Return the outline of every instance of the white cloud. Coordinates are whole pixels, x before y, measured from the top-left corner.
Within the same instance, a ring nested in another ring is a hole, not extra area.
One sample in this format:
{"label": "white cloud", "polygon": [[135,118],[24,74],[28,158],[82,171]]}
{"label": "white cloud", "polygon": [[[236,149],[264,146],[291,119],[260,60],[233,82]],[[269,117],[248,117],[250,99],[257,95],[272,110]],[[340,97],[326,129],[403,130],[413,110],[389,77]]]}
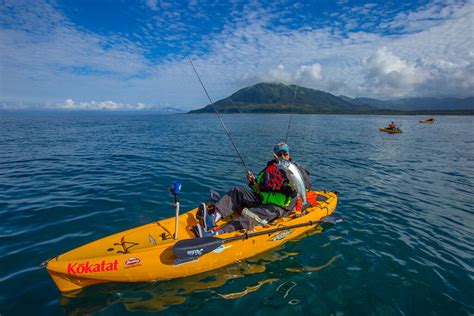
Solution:
{"label": "white cloud", "polygon": [[418,84],[425,82],[429,77],[429,73],[424,69],[415,65],[415,63],[404,60],[390,51],[385,47],[378,49],[374,55],[363,61],[368,71],[365,84],[367,91],[371,90],[377,90],[379,94],[387,94],[393,96],[402,96],[414,91]]}
{"label": "white cloud", "polygon": [[[16,100],[31,104],[35,102],[61,104],[62,107],[147,108],[146,104],[168,104],[179,107],[195,108],[209,103],[184,56],[189,51],[195,52],[192,58],[213,99],[226,97],[246,85],[253,84],[263,80],[296,83],[337,94],[385,98],[412,96],[471,96],[474,89],[473,77],[474,69],[473,1],[432,1],[420,8],[393,16],[383,10],[385,6],[370,3],[356,10],[354,14],[364,13],[364,20],[350,15],[349,5],[345,0],[339,2],[349,8],[337,15],[331,23],[316,25],[307,24],[299,29],[288,28],[285,23],[275,26],[274,21],[292,21],[286,17],[292,9],[278,11],[276,6],[264,7],[256,2],[238,5],[224,17],[212,17],[199,5],[192,4],[193,13],[205,20],[218,19],[224,24],[203,35],[168,3],[149,0],[142,3],[153,9],[156,16],[143,24],[144,33],[139,41],[133,42],[120,35],[106,36],[88,31],[74,24],[52,5],[38,1],[35,6],[7,0],[0,10],[0,18],[4,24],[0,30],[1,74],[1,101]],[[149,49],[162,50],[171,47],[170,52],[164,59],[147,58],[150,54]],[[347,26],[353,27],[364,24],[371,30],[346,31]],[[141,40],[149,41],[154,46],[147,47]],[[162,30],[167,26],[172,32],[166,33]],[[83,101],[92,99],[116,101]]]}
{"label": "white cloud", "polygon": [[[64,102],[62,107],[66,109],[73,109],[75,106],[75,104],[73,100],[71,99],[66,99]],[[60,107],[59,105],[58,107]]]}
{"label": "white cloud", "polygon": [[446,61],[441,59],[434,62],[421,58],[415,61],[408,61],[401,58],[385,47],[382,47],[376,51],[374,55],[364,61],[367,71],[365,81],[360,88],[367,94],[371,92],[377,95],[389,95],[393,97],[414,96],[425,96],[442,97],[457,96],[460,92],[463,96],[467,96],[474,91],[474,80],[472,76],[474,68],[474,58],[467,57],[468,60],[464,60],[457,63]]}
{"label": "white cloud", "polygon": [[86,102],[76,102],[71,99],[66,99],[63,103],[55,104],[48,106],[49,108],[54,109],[80,110],[149,110],[156,109],[156,107],[143,104],[144,103],[137,103],[136,105],[119,103],[110,100],[106,101],[94,101],[94,100]]}
{"label": "white cloud", "polygon": [[312,86],[319,83],[323,79],[322,70],[322,66],[318,63],[307,66],[308,65],[305,65],[301,66],[299,70],[297,72],[295,77],[296,81],[300,82],[309,86]]}
{"label": "white cloud", "polygon": [[[117,85],[131,77],[150,72],[151,63],[143,55],[143,51],[137,46],[122,38],[114,37],[107,37],[84,31],[80,31],[49,4],[39,2],[35,7],[26,2],[13,3],[9,1],[0,13],[0,18],[7,23],[14,24],[16,28],[0,28],[0,49],[2,53],[1,64],[2,77],[9,79],[2,81],[2,97],[6,90],[10,97],[25,98],[25,101],[35,101],[24,96],[35,95],[73,94],[87,90],[97,92],[100,86],[107,94],[117,90]],[[115,86],[107,92],[107,86]],[[11,9],[8,14],[4,11]],[[52,101],[53,100],[40,100],[36,101]]]}
{"label": "white cloud", "polygon": [[157,0],[146,0],[146,4],[151,10],[155,11],[159,10],[158,4]]}
{"label": "white cloud", "polygon": [[472,95],[474,90],[474,59],[472,56],[465,60],[461,60],[456,63],[449,61],[439,60],[435,63],[425,65],[430,73],[430,77],[425,81],[420,84],[417,88],[418,95],[422,96],[426,95],[444,97],[455,96],[461,93],[464,96]]}
{"label": "white cloud", "polygon": [[293,78],[291,74],[289,72],[285,71],[285,69],[284,65],[280,64],[275,68],[269,70],[268,73],[264,74],[261,78],[263,81],[274,82],[290,83],[291,82]]}
{"label": "white cloud", "polygon": [[318,86],[323,79],[322,70],[322,66],[318,63],[308,65],[303,65],[299,67],[296,71],[291,72],[286,70],[284,65],[280,64],[270,69],[262,75],[256,77],[246,78],[248,84],[252,84],[258,82],[275,82],[289,84],[295,83],[304,85],[308,87],[314,87]]}
{"label": "white cloud", "polygon": [[472,11],[474,3],[470,0],[466,1],[446,1],[434,0],[421,7],[414,11],[404,12],[399,13],[392,19],[380,25],[390,29],[394,29],[405,32],[419,32],[445,23],[447,19],[458,18],[460,13],[467,9]]}

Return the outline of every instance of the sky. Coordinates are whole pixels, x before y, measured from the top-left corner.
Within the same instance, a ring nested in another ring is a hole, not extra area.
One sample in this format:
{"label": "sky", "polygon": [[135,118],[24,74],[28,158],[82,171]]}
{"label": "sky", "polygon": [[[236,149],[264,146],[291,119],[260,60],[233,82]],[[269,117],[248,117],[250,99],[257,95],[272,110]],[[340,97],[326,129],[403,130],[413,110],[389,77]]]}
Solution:
{"label": "sky", "polygon": [[340,95],[386,99],[413,97],[468,97],[474,95],[474,0],[372,1],[328,0],[296,1],[242,1],[76,0],[72,1],[18,0],[0,0],[0,109],[49,108],[74,109],[148,109],[174,107],[188,110],[202,107],[209,103],[188,59],[192,60],[211,98],[215,101],[229,96],[240,89],[261,82],[277,82],[299,85]]}

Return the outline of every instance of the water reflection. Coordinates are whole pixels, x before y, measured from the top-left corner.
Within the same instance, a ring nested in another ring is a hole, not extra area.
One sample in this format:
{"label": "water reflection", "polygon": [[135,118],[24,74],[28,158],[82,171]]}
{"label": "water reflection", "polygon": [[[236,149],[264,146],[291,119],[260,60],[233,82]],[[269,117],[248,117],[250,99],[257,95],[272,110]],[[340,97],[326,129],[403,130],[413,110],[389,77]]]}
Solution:
{"label": "water reflection", "polygon": [[[113,305],[120,305],[128,311],[162,311],[173,305],[180,305],[194,298],[202,300],[202,294],[207,300],[218,299],[233,300],[259,290],[268,283],[275,283],[277,297],[279,301],[286,298],[291,290],[297,285],[294,281],[280,282],[279,273],[267,269],[271,263],[282,261],[290,257],[296,257],[299,253],[280,250],[268,252],[248,260],[239,262],[223,268],[197,275],[179,279],[149,283],[117,283],[93,286],[69,297],[63,296],[60,301],[60,305],[64,308],[66,315],[78,315],[97,312]],[[283,268],[281,273],[292,272],[316,271],[327,267],[336,261],[336,256],[317,268],[311,267],[300,267],[299,261],[285,261],[284,265],[289,264],[294,267]],[[230,280],[240,279],[231,285],[225,286]],[[293,298],[289,304],[298,304]],[[274,300],[267,300],[267,304]]]}
{"label": "water reflection", "polygon": [[121,303],[127,311],[161,311],[172,305],[183,304],[191,293],[207,292],[207,297],[230,299],[241,297],[257,290],[264,284],[279,280],[275,278],[269,278],[258,281],[257,285],[249,283],[253,280],[246,284],[244,291],[228,293],[217,293],[216,290],[220,288],[230,280],[242,278],[247,276],[265,272],[267,265],[273,262],[283,260],[291,256],[295,256],[299,253],[280,250],[272,252],[268,252],[260,256],[212,271],[184,278],[153,283],[117,283],[93,286],[69,297],[63,296],[60,302],[67,315],[77,315],[99,311],[111,305]]}

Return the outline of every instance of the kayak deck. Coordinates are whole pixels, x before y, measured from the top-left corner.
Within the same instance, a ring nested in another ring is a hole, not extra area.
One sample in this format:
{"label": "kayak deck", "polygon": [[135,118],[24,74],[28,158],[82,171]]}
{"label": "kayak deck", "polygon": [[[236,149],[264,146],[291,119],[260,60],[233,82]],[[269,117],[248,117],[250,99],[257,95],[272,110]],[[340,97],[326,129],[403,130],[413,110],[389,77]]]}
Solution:
{"label": "kayak deck", "polygon": [[[192,275],[219,268],[237,261],[252,257],[260,253],[276,247],[309,231],[317,229],[315,225],[286,229],[285,227],[304,223],[310,221],[317,221],[335,211],[338,200],[335,192],[316,192],[321,198],[317,205],[306,209],[304,214],[291,213],[288,217],[280,218],[265,226],[255,226],[252,232],[270,232],[252,238],[237,240],[227,243],[211,252],[189,261],[178,264],[172,247],[178,242],[174,239],[175,217],[154,222],[135,228],[111,235],[84,245],[49,260],[46,264],[46,268],[61,292],[67,292],[80,289],[95,284],[109,282],[140,282],[166,280]],[[197,208],[180,215],[178,233],[179,240],[196,238],[191,228],[198,223],[196,216]],[[216,238],[227,238],[245,235],[247,231],[238,231],[217,236]],[[222,221],[218,223],[221,227],[226,223]],[[275,228],[283,228],[273,233]]]}

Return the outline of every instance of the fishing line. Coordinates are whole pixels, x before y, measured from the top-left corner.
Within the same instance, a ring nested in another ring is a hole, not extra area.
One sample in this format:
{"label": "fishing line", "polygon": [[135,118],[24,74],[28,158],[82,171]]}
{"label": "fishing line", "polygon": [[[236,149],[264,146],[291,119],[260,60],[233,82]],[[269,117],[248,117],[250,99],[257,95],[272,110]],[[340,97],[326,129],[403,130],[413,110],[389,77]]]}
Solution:
{"label": "fishing line", "polygon": [[[240,111],[238,107],[233,101],[231,97],[228,97],[228,98],[224,100],[228,101],[226,100],[230,101],[230,102],[240,116],[242,116],[242,112]],[[229,113],[233,113],[230,109],[229,111],[228,109]],[[220,84],[219,86],[222,88],[222,87]],[[226,106],[228,105],[226,104],[225,104]]]}
{"label": "fishing line", "polygon": [[228,98],[229,100],[233,105],[239,114],[242,115],[241,111],[238,109],[237,105],[233,102],[231,98],[230,97]]}
{"label": "fishing line", "polygon": [[213,107],[215,112],[221,123],[228,137],[239,157],[242,163],[248,174],[252,173],[245,162],[236,145],[232,137],[220,115],[214,103],[211,99],[199,75],[191,59],[192,58],[188,58],[197,77],[204,91]]}
{"label": "fishing line", "polygon": [[[287,145],[287,141],[289,134],[290,127],[292,119],[292,112],[290,112],[290,116],[288,124],[287,132],[286,135],[285,142]],[[294,94],[292,106],[293,107],[295,102],[298,86],[299,85],[295,85],[295,89]],[[300,81],[301,83],[301,80]]]}

